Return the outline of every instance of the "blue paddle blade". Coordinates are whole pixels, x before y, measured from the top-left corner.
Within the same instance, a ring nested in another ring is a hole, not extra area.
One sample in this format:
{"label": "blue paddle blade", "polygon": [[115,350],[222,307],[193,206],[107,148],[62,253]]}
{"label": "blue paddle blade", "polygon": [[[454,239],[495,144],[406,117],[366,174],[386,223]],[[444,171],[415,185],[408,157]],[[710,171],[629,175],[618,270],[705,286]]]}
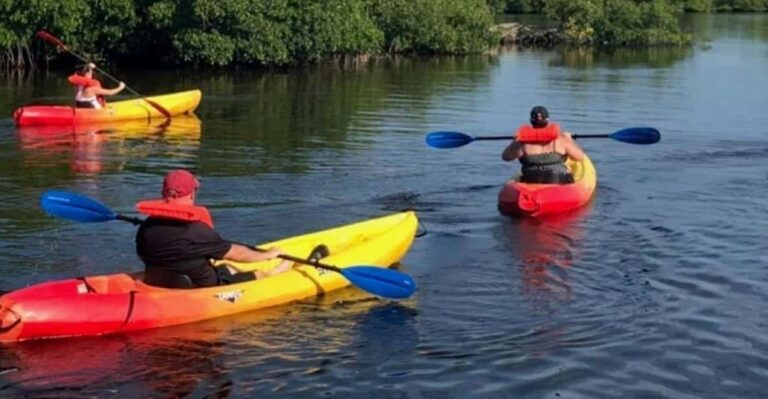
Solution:
{"label": "blue paddle blade", "polygon": [[660,139],[660,133],[657,129],[649,127],[635,127],[633,128],[626,128],[618,131],[610,135],[611,138],[620,141],[635,144],[652,144],[658,142]]}
{"label": "blue paddle blade", "polygon": [[463,133],[447,131],[440,131],[436,132],[432,132],[426,136],[426,144],[434,148],[439,148],[443,149],[461,147],[473,141],[473,137]]}
{"label": "blue paddle blade", "polygon": [[69,192],[63,191],[46,191],[41,198],[41,206],[48,214],[78,222],[92,223],[113,220],[117,217],[116,213],[95,200]]}
{"label": "blue paddle blade", "polygon": [[363,290],[380,297],[391,299],[404,299],[409,297],[416,291],[416,284],[412,277],[396,270],[373,266],[355,266],[353,267],[343,268],[339,269],[340,273],[354,285]]}

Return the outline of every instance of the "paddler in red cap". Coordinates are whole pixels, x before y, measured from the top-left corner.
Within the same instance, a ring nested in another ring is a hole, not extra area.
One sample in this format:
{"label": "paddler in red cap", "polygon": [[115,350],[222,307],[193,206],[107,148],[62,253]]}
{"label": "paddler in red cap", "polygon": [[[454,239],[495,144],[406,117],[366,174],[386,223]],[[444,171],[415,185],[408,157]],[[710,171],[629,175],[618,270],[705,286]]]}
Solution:
{"label": "paddler in red cap", "polygon": [[163,182],[162,195],[163,199],[143,201],[137,205],[138,211],[151,215],[141,225],[136,236],[136,247],[138,255],[145,264],[145,282],[151,285],[173,288],[194,288],[230,284],[262,278],[278,274],[291,269],[293,262],[284,261],[271,270],[243,272],[230,265],[214,267],[210,260],[227,260],[237,262],[254,262],[274,259],[283,253],[279,248],[271,248],[265,252],[257,252],[245,246],[225,240],[214,230],[212,220],[208,211],[205,207],[195,205],[196,193],[200,183],[190,171],[179,169],[168,172]]}

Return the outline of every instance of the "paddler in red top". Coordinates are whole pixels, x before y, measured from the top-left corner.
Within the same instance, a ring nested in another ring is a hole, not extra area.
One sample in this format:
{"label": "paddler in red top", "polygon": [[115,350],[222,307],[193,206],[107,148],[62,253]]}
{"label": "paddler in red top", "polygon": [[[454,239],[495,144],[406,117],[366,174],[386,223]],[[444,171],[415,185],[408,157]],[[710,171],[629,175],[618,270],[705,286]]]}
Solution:
{"label": "paddler in red top", "polygon": [[585,154],[568,132],[561,132],[559,125],[549,121],[548,110],[542,106],[534,106],[530,114],[530,124],[524,124],[518,129],[515,139],[503,150],[502,159],[506,161],[520,160],[522,175],[520,181],[526,183],[567,184],[574,182],[573,177],[565,164],[567,157],[579,162],[585,158]]}
{"label": "paddler in red top", "polygon": [[89,108],[102,109],[106,104],[103,96],[111,96],[120,93],[125,87],[124,82],[119,82],[118,87],[113,89],[105,89],[101,87],[101,82],[93,77],[93,72],[96,68],[95,63],[89,63],[79,68],[76,72],[68,77],[69,84],[76,86],[75,103],[76,108]]}
{"label": "paddler in red top", "polygon": [[214,267],[210,260],[228,260],[238,262],[253,262],[274,259],[283,253],[279,248],[271,248],[265,252],[258,252],[241,245],[224,240],[213,228],[213,224],[208,210],[204,207],[195,205],[196,192],[199,186],[197,178],[190,171],[179,169],[168,173],[163,181],[162,200],[141,201],[137,206],[138,211],[151,215],[141,225],[136,236],[136,249],[139,256],[145,264],[145,282],[151,285],[173,288],[190,288],[222,285],[242,282],[275,275],[292,269],[293,262],[284,261],[274,268],[267,271],[243,272],[230,265]]}

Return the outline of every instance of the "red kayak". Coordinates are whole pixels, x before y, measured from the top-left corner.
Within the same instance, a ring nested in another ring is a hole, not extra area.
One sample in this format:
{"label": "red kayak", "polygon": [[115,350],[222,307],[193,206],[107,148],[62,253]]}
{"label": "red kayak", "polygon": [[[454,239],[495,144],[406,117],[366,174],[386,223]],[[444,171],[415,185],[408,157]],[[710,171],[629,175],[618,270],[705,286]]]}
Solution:
{"label": "red kayak", "polygon": [[[109,103],[104,109],[75,108],[61,105],[35,105],[21,107],[14,111],[13,116],[16,126],[57,125],[88,124],[95,123],[109,123],[118,121],[155,119],[162,120],[166,119],[167,114],[174,115],[188,114],[194,111],[200,103],[201,93],[198,89],[184,92],[120,101]],[[164,110],[166,114],[157,109],[158,105]]]}
{"label": "red kayak", "polygon": [[521,183],[518,176],[506,183],[499,193],[498,208],[501,213],[517,216],[529,216],[536,217],[542,215],[568,211],[582,207],[590,200],[596,187],[596,172],[594,166],[589,158],[585,157],[584,161],[578,162],[568,160],[566,164],[574,177],[575,182],[571,184],[539,184]]}

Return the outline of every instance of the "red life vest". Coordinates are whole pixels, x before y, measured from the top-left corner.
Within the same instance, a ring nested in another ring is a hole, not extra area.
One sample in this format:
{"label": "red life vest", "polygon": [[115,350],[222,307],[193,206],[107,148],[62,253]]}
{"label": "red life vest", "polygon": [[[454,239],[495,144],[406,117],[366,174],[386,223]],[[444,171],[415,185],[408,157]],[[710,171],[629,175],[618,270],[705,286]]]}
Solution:
{"label": "red life vest", "polygon": [[199,221],[213,228],[213,221],[208,209],[202,206],[172,204],[167,202],[162,200],[147,200],[137,203],[136,208],[138,212],[151,216],[191,222]]}
{"label": "red life vest", "polygon": [[550,142],[556,139],[560,132],[560,128],[558,124],[550,122],[545,127],[539,128],[535,128],[529,124],[521,125],[516,134],[516,141],[523,143],[543,143]]}
{"label": "red life vest", "polygon": [[91,87],[101,87],[101,83],[99,80],[91,78],[77,74],[72,74],[68,78],[69,83],[76,86],[83,86],[84,88]]}
{"label": "red life vest", "polygon": [[[101,82],[96,79],[86,77],[82,75],[77,74],[73,74],[68,77],[68,82],[73,85],[78,87],[78,94],[86,88],[90,87],[94,87],[101,88]],[[101,104],[102,107],[106,106],[106,102],[103,96],[96,96],[97,101]]]}

